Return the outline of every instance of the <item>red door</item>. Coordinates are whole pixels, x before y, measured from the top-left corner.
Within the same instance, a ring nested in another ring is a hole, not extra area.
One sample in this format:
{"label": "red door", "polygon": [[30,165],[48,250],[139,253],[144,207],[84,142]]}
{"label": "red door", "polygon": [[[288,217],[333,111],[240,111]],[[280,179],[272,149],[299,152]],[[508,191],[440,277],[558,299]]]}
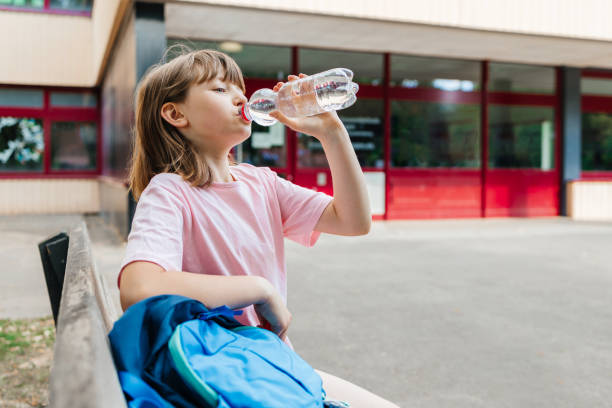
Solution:
{"label": "red door", "polygon": [[483,217],[511,217],[552,216],[558,215],[560,206],[559,197],[559,145],[557,141],[561,122],[558,113],[556,93],[552,95],[540,94],[527,94],[507,92],[493,92],[488,95],[484,123],[487,130],[485,137],[486,154],[482,157],[486,165],[483,176],[484,193],[483,198]]}

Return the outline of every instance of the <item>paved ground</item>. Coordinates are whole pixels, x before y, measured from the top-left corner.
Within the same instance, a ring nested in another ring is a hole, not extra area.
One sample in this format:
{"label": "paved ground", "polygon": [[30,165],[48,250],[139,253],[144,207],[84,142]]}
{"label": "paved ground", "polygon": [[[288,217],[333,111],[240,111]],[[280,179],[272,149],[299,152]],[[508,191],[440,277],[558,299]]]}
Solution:
{"label": "paved ground", "polygon": [[[289,272],[289,306],[295,318],[289,333],[298,352],[314,366],[358,383],[405,407],[538,407],[612,407],[612,223],[581,223],[556,218],[548,219],[377,222],[367,237],[322,236],[315,247],[308,249],[287,241],[287,260]],[[0,217],[0,255],[5,268],[0,273],[0,318],[50,314],[36,243],[79,219],[75,217]],[[87,217],[96,263],[113,288],[124,245],[95,217]]]}
{"label": "paved ground", "polygon": [[39,243],[61,232],[67,232],[72,226],[85,219],[88,225],[88,229],[92,243],[92,249],[98,269],[104,273],[109,286],[118,297],[115,282],[125,245],[114,230],[106,226],[98,216],[64,215],[56,216],[34,215],[26,216],[0,216],[0,256],[3,268],[0,274],[0,318],[38,317],[52,315],[38,248]]}

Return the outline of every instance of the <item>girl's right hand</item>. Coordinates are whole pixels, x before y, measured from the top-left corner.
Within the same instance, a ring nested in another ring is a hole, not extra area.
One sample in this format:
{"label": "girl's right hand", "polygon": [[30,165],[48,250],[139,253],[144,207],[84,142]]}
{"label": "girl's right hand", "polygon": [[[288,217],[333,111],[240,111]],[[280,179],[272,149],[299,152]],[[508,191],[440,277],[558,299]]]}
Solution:
{"label": "girl's right hand", "polygon": [[254,308],[263,327],[277,334],[282,340],[286,340],[286,333],[291,322],[292,316],[288,309],[284,303],[282,298],[276,289],[265,279],[265,295],[261,302],[253,304]]}
{"label": "girl's right hand", "polygon": [[[290,118],[286,116],[276,109],[269,115],[293,130],[302,133],[310,135],[322,142],[324,138],[337,137],[337,132],[345,129],[344,125],[338,116],[336,111],[323,112],[313,116]],[[310,103],[314,102],[313,83],[302,83],[300,92],[305,96],[299,96],[292,88],[291,91],[293,98],[298,104],[303,103]],[[307,77],[304,73],[298,76],[294,75],[288,75],[288,82],[292,82]],[[278,92],[285,83],[279,81],[273,88],[273,92]]]}

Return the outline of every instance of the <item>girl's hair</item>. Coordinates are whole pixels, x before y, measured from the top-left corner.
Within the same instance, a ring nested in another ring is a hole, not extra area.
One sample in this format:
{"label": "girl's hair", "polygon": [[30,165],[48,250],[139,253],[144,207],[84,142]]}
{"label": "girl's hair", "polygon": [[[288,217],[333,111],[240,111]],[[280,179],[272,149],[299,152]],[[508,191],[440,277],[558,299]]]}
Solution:
{"label": "girl's hair", "polygon": [[223,80],[231,82],[245,92],[245,86],[241,70],[231,57],[221,52],[213,50],[190,51],[186,46],[171,46],[166,52],[162,61],[170,54],[179,49],[179,55],[170,61],[157,64],[150,68],[139,83],[136,94],[133,147],[128,179],[129,186],[136,201],[153,177],[160,173],[175,173],[180,175],[193,186],[206,187],[212,183],[210,166],[198,155],[194,145],[161,116],[161,106],[168,102],[184,102],[190,85],[203,83],[223,74]]}

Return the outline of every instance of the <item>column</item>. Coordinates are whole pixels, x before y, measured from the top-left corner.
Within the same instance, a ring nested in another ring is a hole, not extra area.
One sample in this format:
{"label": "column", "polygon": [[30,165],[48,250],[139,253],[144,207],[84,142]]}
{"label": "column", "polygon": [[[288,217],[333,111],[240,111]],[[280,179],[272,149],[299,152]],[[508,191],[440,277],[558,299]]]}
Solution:
{"label": "column", "polygon": [[[135,20],[134,24],[136,51],[136,69],[137,81],[139,81],[150,66],[159,63],[163,56],[167,46],[165,30],[164,3],[150,3],[137,1],[135,4]],[[130,191],[128,198],[128,231],[131,230],[131,226],[136,207],[136,203]]]}
{"label": "column", "polygon": [[580,178],[581,174],[581,94],[580,87],[581,71],[579,68],[561,67],[561,112],[562,118],[560,175],[561,191],[560,202],[561,215],[567,215],[567,207],[566,186],[569,181]]}

